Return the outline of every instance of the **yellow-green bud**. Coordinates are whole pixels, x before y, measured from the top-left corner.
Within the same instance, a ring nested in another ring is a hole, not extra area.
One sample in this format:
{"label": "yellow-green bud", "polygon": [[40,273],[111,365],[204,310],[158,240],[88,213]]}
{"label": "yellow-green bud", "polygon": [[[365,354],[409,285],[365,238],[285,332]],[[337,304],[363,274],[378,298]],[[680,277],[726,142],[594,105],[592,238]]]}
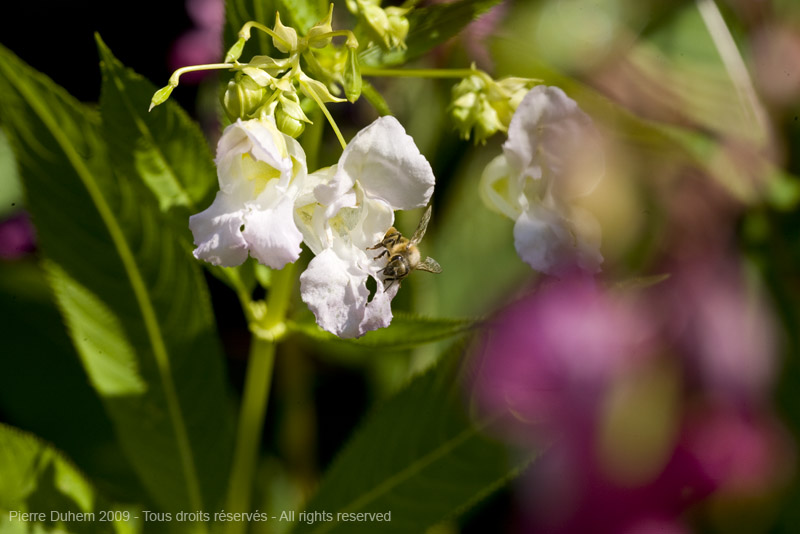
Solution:
{"label": "yellow-green bud", "polygon": [[241,55],[246,41],[245,37],[240,37],[231,47],[226,54],[224,61],[226,63],[237,61]]}
{"label": "yellow-green bud", "polygon": [[331,3],[329,7],[329,11],[326,18],[315,25],[307,31],[307,36],[310,46],[318,48],[323,48],[331,43],[331,37],[321,37],[332,32],[332,24],[333,4]]}
{"label": "yellow-green bud", "polygon": [[173,85],[167,85],[161,89],[156,92],[153,96],[148,111],[151,111],[154,107],[159,105],[166,101],[169,97],[175,86]]}
{"label": "yellow-green bud", "polygon": [[352,48],[347,48],[347,53],[343,77],[343,85],[347,99],[353,104],[360,97],[362,88],[362,80],[357,52]]}
{"label": "yellow-green bud", "polygon": [[409,22],[406,16],[409,10],[396,7],[389,7],[385,9],[388,21],[388,30],[389,42],[392,47],[406,48],[405,42],[409,29]]}
{"label": "yellow-green bud", "polygon": [[280,52],[287,53],[297,49],[298,37],[296,30],[294,28],[288,27],[282,24],[279,13],[276,12],[275,24],[273,30],[280,39],[273,37],[273,44]]}
{"label": "yellow-green bud", "polygon": [[305,123],[294,118],[285,111],[284,108],[279,106],[276,111],[275,114],[276,125],[280,131],[294,138],[297,138],[304,131]]}
{"label": "yellow-green bud", "polygon": [[238,118],[247,119],[263,104],[266,92],[264,88],[260,86],[249,76],[237,76],[236,79],[230,81],[223,98],[223,104],[226,112],[232,121]]}

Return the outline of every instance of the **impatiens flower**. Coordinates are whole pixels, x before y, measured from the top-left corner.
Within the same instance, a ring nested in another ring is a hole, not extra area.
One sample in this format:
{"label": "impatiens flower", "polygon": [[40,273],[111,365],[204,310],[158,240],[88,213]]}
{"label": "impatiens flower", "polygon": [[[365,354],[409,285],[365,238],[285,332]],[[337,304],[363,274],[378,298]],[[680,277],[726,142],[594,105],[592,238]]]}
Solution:
{"label": "impatiens flower", "polygon": [[298,259],[302,235],[295,224],[293,216],[294,203],[300,192],[307,175],[305,155],[301,146],[294,139],[278,130],[273,119],[269,118],[244,121],[238,120],[224,131],[217,148],[217,165],[220,190],[211,206],[204,211],[191,217],[190,224],[196,247],[193,256],[216,265],[235,266],[245,261],[249,253],[264,265],[278,269]]}
{"label": "impatiens flower", "polygon": [[[358,133],[343,152],[338,164],[310,175],[303,192],[297,203],[296,217],[307,245],[316,255],[300,278],[302,299],[313,312],[320,327],[341,337],[358,337],[371,330],[388,326],[392,318],[391,302],[400,285],[394,283],[387,291],[381,272],[386,264],[386,257],[375,260],[381,252],[370,249],[383,239],[394,220],[394,211],[423,207],[429,202],[434,186],[435,178],[428,162],[397,120],[392,117],[382,117]],[[371,298],[366,281],[371,277],[376,281],[377,290]]]}
{"label": "impatiens flower", "polygon": [[573,271],[598,272],[602,262],[599,225],[591,214],[572,204],[573,200],[592,191],[604,174],[604,159],[598,134],[588,116],[559,88],[539,85],[529,91],[512,117],[502,155],[495,158],[486,168],[482,178],[481,191],[486,205],[516,221],[514,229],[515,246],[520,257],[534,269],[550,275],[563,276]]}

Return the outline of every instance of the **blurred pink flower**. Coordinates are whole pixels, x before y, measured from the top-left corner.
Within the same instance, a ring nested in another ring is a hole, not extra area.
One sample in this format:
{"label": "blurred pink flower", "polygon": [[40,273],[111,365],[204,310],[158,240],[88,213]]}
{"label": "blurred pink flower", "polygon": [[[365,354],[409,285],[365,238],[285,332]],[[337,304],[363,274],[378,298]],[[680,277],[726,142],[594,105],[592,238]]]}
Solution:
{"label": "blurred pink flower", "polygon": [[[212,63],[220,61],[222,57],[222,30],[224,22],[224,5],[222,0],[186,0],[186,7],[190,17],[196,26],[176,39],[172,47],[169,60],[170,68],[174,70],[189,65],[195,65]],[[208,75],[210,71],[200,71],[187,74],[181,77],[181,83],[197,83]]]}
{"label": "blurred pink flower", "polygon": [[590,278],[568,278],[543,287],[533,296],[515,303],[498,317],[485,345],[476,382],[476,391],[481,405],[490,412],[509,410],[527,424],[543,425],[550,431],[567,430],[575,420],[584,420],[598,409],[598,402],[611,382],[642,357],[647,355],[648,324],[634,304],[622,302],[599,290]]}
{"label": "blurred pink flower", "polygon": [[[667,281],[641,292],[605,291],[586,278],[552,283],[507,308],[496,318],[478,357],[474,386],[479,408],[487,413],[504,413],[497,431],[514,444],[545,450],[521,481],[520,503],[528,514],[523,532],[561,534],[585,532],[612,534],[662,532],[679,534],[687,531],[682,518],[685,511],[717,491],[750,496],[780,484],[786,471],[793,469],[794,460],[789,440],[767,410],[776,346],[774,331],[766,305],[745,288],[734,264],[714,257],[703,262],[681,264]],[[633,426],[623,425],[625,436],[607,434],[615,412],[611,411],[620,389],[635,393],[622,404]],[[655,379],[656,389],[666,384],[666,395],[651,397],[650,383],[636,389],[636,381]],[[634,466],[631,474],[614,464],[615,458]],[[638,439],[655,428],[656,440]],[[609,453],[608,446],[625,450]]]}
{"label": "blurred pink flower", "polygon": [[688,262],[676,270],[672,280],[660,288],[665,297],[663,321],[679,353],[686,357],[689,370],[695,372],[703,387],[706,395],[722,396],[733,401],[740,399],[751,402],[764,398],[775,374],[776,358],[776,335],[770,310],[754,287],[748,290],[741,274],[732,261],[712,257]]}
{"label": "blurred pink flower", "polygon": [[23,211],[13,215],[0,223],[0,258],[5,259],[15,259],[23,256],[31,252],[35,249],[35,230],[27,213]]}

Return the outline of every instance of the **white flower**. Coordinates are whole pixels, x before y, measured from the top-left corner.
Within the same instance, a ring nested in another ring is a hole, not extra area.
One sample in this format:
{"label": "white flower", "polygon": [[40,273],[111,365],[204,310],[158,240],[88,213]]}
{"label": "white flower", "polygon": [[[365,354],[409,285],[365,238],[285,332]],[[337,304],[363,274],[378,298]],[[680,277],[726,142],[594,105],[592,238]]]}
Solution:
{"label": "white flower", "polygon": [[[314,314],[320,327],[341,337],[358,337],[371,330],[388,326],[392,318],[391,301],[400,286],[395,283],[386,291],[380,272],[386,264],[386,258],[375,260],[380,251],[368,250],[381,240],[394,221],[394,210],[422,207],[429,203],[435,180],[430,165],[396,119],[383,116],[358,133],[344,151],[337,165],[310,175],[297,203],[296,220],[309,247],[316,255],[300,278],[302,298]],[[377,289],[371,300],[367,286],[369,276],[376,280]]]}
{"label": "white flower", "polygon": [[293,219],[294,203],[301,190],[307,174],[305,156],[301,146],[294,139],[278,131],[273,118],[238,121],[226,128],[218,144],[216,160],[220,190],[211,206],[204,211],[189,218],[196,248],[193,256],[216,265],[229,266],[239,265],[246,260],[248,252],[262,264],[278,269],[289,263],[296,261],[299,256],[302,236]]}
{"label": "white flower", "polygon": [[527,93],[512,118],[502,154],[487,165],[482,177],[481,192],[486,204],[516,221],[514,229],[515,246],[520,257],[534,269],[544,273],[558,276],[574,270],[598,272],[603,259],[599,251],[600,231],[598,223],[590,213],[570,204],[573,199],[590,193],[604,174],[604,158],[599,137],[589,117],[559,88],[539,85]]}

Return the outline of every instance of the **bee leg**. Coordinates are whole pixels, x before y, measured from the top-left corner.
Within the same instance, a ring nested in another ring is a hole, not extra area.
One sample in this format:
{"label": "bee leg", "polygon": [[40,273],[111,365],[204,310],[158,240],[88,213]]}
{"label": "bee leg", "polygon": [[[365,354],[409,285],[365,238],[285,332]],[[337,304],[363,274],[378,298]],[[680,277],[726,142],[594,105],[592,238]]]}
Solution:
{"label": "bee leg", "polygon": [[390,281],[388,285],[384,287],[384,292],[385,292],[398,280],[394,278],[390,279],[385,279]]}
{"label": "bee leg", "polygon": [[389,253],[388,249],[384,249],[379,255],[373,258],[376,260],[384,256],[384,255],[388,255]]}

